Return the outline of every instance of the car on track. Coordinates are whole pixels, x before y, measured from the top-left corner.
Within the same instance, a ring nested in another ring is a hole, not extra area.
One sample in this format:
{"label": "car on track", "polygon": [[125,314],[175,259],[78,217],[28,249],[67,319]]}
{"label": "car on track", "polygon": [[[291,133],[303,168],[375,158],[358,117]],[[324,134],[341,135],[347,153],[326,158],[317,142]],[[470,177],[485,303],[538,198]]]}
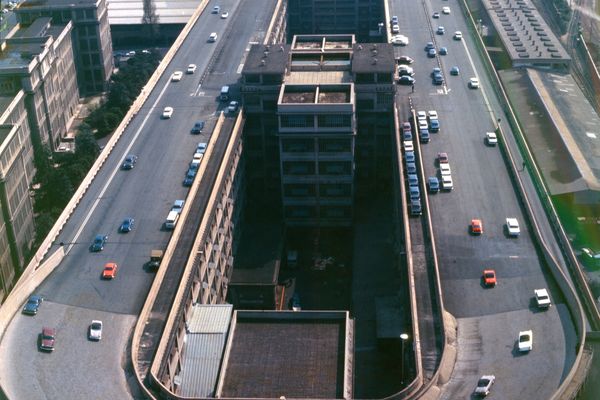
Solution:
{"label": "car on track", "polygon": [[115,263],[111,262],[107,263],[106,263],[102,272],[102,278],[105,279],[112,279],[116,278],[117,271],[119,266]]}
{"label": "car on track", "polygon": [[486,132],[485,141],[486,139],[486,144],[489,146],[496,146],[498,142],[497,136],[495,132]]}
{"label": "car on track", "polygon": [[458,66],[453,66],[450,70],[450,75],[457,76],[460,74],[460,70]]}
{"label": "car on track", "polygon": [[462,40],[463,36],[461,31],[455,31],[454,36],[453,34],[453,39],[459,41],[457,40]]}
{"label": "car on track", "polygon": [[98,320],[92,320],[88,330],[88,339],[91,340],[96,341],[100,341],[102,337],[103,324],[102,321]]}
{"label": "car on track", "polygon": [[134,219],[130,217],[126,217],[128,218],[125,218],[119,228],[119,231],[123,233],[125,233],[129,232],[133,229],[134,225]]}
{"label": "car on track", "polygon": [[410,64],[414,63],[414,61],[411,57],[405,55],[398,57],[397,60],[396,60],[398,64]]}
{"label": "car on track", "polygon": [[406,75],[402,75],[404,76],[400,76],[398,80],[398,84],[403,85],[413,85],[415,84],[415,80],[413,77]]}
{"label": "car on track", "polygon": [[126,157],[121,165],[121,169],[125,170],[129,170],[133,169],[138,159],[139,158],[135,155],[131,154],[126,156]]}
{"label": "car on track", "polygon": [[438,114],[436,110],[429,110],[427,113],[427,118],[430,120],[434,119],[438,119]]}
{"label": "car on track", "polygon": [[479,88],[480,82],[479,84],[479,79],[476,77],[472,77],[469,79],[468,86],[471,89],[475,89]]}
{"label": "car on track", "polygon": [[452,175],[445,175],[441,176],[441,184],[442,190],[447,191],[451,191],[453,188],[453,180],[451,176]]}
{"label": "car on track", "polygon": [[394,24],[391,26],[391,30],[392,34],[398,34],[400,33],[400,29],[398,24]]}
{"label": "car on track", "polygon": [[519,332],[518,341],[518,348],[520,352],[528,352],[532,350],[533,338],[532,330],[525,330],[527,331],[523,331]]}
{"label": "car on track", "polygon": [[172,116],[174,112],[174,111],[173,107],[168,107],[170,106],[163,108],[162,118],[165,119],[170,119]]}
{"label": "car on track", "polygon": [[196,64],[189,64],[186,70],[186,73],[189,74],[194,74],[197,68]]}
{"label": "car on track", "polygon": [[515,218],[506,218],[506,226],[508,235],[512,237],[516,237],[520,235],[520,229],[518,220]]}
{"label": "car on track", "polygon": [[551,307],[551,302],[547,289],[543,288],[544,289],[535,289],[534,292],[537,307],[541,309],[547,309]]}
{"label": "car on track", "polygon": [[444,84],[444,80],[443,75],[439,72],[433,75],[432,81],[434,85],[442,85]]}
{"label": "car on track", "polygon": [[177,82],[181,81],[181,80],[183,76],[183,72],[181,71],[176,71],[172,74],[171,79],[172,82]]}
{"label": "car on track", "polygon": [[48,327],[43,327],[40,336],[40,342],[39,346],[40,350],[45,351],[52,352],[55,347],[56,333],[56,329]]}
{"label": "car on track", "polygon": [[194,134],[200,134],[202,131],[205,125],[205,122],[202,120],[198,120],[200,121],[195,122],[191,130],[191,133]]}
{"label": "car on track", "polygon": [[105,235],[99,234],[97,235],[96,235],[93,242],[92,241],[91,250],[93,252],[98,252],[103,250],[109,235]]}
{"label": "car on track", "polygon": [[449,162],[449,158],[447,153],[445,152],[441,152],[437,154],[437,161],[439,165],[444,164],[448,164]]}
{"label": "car on track", "polygon": [[470,226],[470,230],[473,235],[482,235],[483,233],[483,228],[482,221],[479,219],[472,219],[471,222]]}
{"label": "car on track", "polygon": [[43,297],[36,295],[32,295],[25,304],[22,310],[23,315],[24,314],[31,315],[36,315],[42,302],[43,302]]}
{"label": "car on track", "polygon": [[451,169],[449,164],[447,163],[443,163],[439,165],[440,173],[443,176],[451,176]]}
{"label": "car on track", "polygon": [[439,192],[440,188],[440,184],[438,178],[436,177],[429,177],[427,181],[427,185],[430,193],[435,193]]}
{"label": "car on track", "polygon": [[491,392],[491,389],[496,379],[494,375],[484,375],[479,378],[474,394],[477,396],[485,397],[486,396]]}
{"label": "car on track", "polygon": [[495,270],[491,269],[487,269],[483,271],[483,275],[482,276],[483,282],[486,287],[495,287],[497,283],[497,279]]}

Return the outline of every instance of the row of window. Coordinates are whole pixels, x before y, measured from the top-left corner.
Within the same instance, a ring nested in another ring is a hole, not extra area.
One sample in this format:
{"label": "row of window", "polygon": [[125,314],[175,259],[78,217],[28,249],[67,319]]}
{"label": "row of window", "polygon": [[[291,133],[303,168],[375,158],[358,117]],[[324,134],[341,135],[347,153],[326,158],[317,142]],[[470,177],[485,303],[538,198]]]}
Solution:
{"label": "row of window", "polygon": [[352,195],[352,184],[347,183],[345,184],[284,184],[283,187],[284,197],[315,197],[318,189],[320,197],[348,197]]}
{"label": "row of window", "polygon": [[283,174],[288,175],[348,175],[352,173],[353,165],[353,161],[322,161],[317,163],[308,161],[291,161],[287,162],[283,161]]}
{"label": "row of window", "polygon": [[309,128],[313,129],[326,128],[339,128],[352,129],[352,114],[320,114],[316,115],[316,122],[315,119],[315,115],[311,114],[288,114],[280,116],[280,128]]}
{"label": "row of window", "polygon": [[330,152],[334,153],[345,152],[352,152],[352,138],[342,139],[307,138],[305,139],[296,138],[292,139],[281,139],[282,152],[298,152],[302,153],[307,152],[314,152],[316,148],[320,152]]}
{"label": "row of window", "polygon": [[319,217],[324,218],[352,218],[352,206],[322,206],[324,207],[299,205],[297,206],[285,206],[285,215],[289,218],[315,218]]}

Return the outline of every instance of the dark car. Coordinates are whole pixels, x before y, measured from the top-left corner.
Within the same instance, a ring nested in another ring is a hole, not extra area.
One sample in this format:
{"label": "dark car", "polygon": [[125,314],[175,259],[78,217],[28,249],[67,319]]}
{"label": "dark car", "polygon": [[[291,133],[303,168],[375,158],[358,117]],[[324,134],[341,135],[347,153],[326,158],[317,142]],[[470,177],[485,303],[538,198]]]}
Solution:
{"label": "dark car", "polygon": [[447,55],[448,53],[448,49],[445,47],[441,47],[439,50],[439,54],[442,55]]}
{"label": "dark car", "polygon": [[403,140],[412,140],[412,135],[411,131],[404,131],[402,134]]}
{"label": "dark car", "polygon": [[108,236],[107,235],[97,234],[91,246],[91,251],[96,252],[102,251],[106,242],[108,238]]}
{"label": "dark car", "polygon": [[31,315],[36,315],[38,311],[39,307],[43,301],[43,299],[41,296],[33,295],[31,295],[24,307],[22,311],[24,314]]}
{"label": "dark car", "polygon": [[192,128],[191,131],[192,134],[200,134],[202,131],[205,125],[205,122],[201,120],[199,121],[197,121]]}
{"label": "dark car", "polygon": [[138,157],[135,155],[129,154],[131,155],[127,155],[122,164],[121,167],[124,170],[129,170],[133,169],[137,161]]}
{"label": "dark car", "polygon": [[433,83],[436,85],[442,85],[444,82],[443,75],[440,73],[435,73],[433,76]]}
{"label": "dark car", "polygon": [[409,189],[409,196],[411,200],[420,200],[420,191],[418,187],[414,186],[410,186]]}
{"label": "dark car", "polygon": [[415,81],[415,80],[413,77],[406,75],[399,77],[398,82],[401,85],[414,85]]}
{"label": "dark car", "polygon": [[459,75],[460,71],[458,66],[453,66],[450,70],[450,74],[455,76]]}
{"label": "dark car", "polygon": [[188,187],[192,185],[194,179],[197,171],[192,169],[189,169],[183,182],[183,185]]}
{"label": "dark car", "polygon": [[56,332],[54,328],[42,327],[42,332],[40,336],[40,350],[49,351],[54,351]]}
{"label": "dark car", "polygon": [[301,311],[301,307],[300,298],[298,293],[294,293],[293,297],[292,298],[292,310],[295,311]]}
{"label": "dark car", "polygon": [[129,232],[133,229],[134,225],[134,219],[130,217],[126,218],[125,218],[120,227],[120,232],[127,233],[125,232]]}
{"label": "dark car", "polygon": [[426,44],[425,51],[428,51],[432,49],[435,49],[435,46],[433,42],[429,42]]}
{"label": "dark car", "polygon": [[430,193],[436,193],[440,190],[440,186],[439,181],[437,177],[429,177],[427,181],[428,188]]}
{"label": "dark car", "polygon": [[410,214],[414,216],[417,216],[422,214],[422,207],[420,199],[412,199],[410,202]]}
{"label": "dark car", "polygon": [[409,186],[414,186],[418,187],[419,185],[418,175],[414,174],[408,174],[407,179]]}
{"label": "dark car", "polygon": [[396,60],[398,64],[412,64],[414,61],[411,57],[407,56],[404,55],[397,58]]}
{"label": "dark car", "polygon": [[435,58],[437,54],[436,49],[434,48],[430,49],[429,48],[427,55],[430,58]]}

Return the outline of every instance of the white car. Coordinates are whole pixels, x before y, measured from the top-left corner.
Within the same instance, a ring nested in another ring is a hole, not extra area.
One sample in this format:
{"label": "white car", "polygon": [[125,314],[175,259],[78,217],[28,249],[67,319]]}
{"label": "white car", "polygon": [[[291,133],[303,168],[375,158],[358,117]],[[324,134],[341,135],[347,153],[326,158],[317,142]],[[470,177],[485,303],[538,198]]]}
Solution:
{"label": "white car", "polygon": [[239,106],[239,102],[235,101],[231,101],[229,104],[228,108],[228,112],[230,113],[234,113],[237,112]]}
{"label": "white car", "polygon": [[403,35],[396,35],[391,38],[391,43],[394,45],[407,46],[409,43],[409,38]]}
{"label": "white car", "polygon": [[454,40],[462,40],[463,36],[462,37],[462,32],[460,31],[456,31],[453,36]]}
{"label": "white car", "polygon": [[189,64],[186,71],[187,74],[194,74],[197,68],[198,67],[194,64]]}
{"label": "white car", "polygon": [[172,74],[171,81],[176,82],[181,81],[182,77],[183,77],[183,73],[180,71],[176,71]]}
{"label": "white car", "polygon": [[446,190],[448,191],[453,189],[453,181],[451,175],[442,175],[441,184],[442,190]]}
{"label": "white car", "polygon": [[401,75],[414,75],[414,71],[412,67],[405,65],[400,65],[398,68],[398,74]]}
{"label": "white car", "polygon": [[446,15],[452,14],[451,13],[450,7],[446,6],[444,7],[442,7],[442,13]]}
{"label": "white car", "polygon": [[518,343],[518,347],[520,352],[528,352],[532,350],[532,345],[533,341],[532,330],[526,330],[528,331],[523,331],[519,332]]}
{"label": "white car", "polygon": [[102,336],[103,323],[99,320],[93,320],[90,325],[89,327],[89,331],[88,336],[89,340],[93,340],[97,341],[101,340]]}
{"label": "white car", "polygon": [[551,301],[547,290],[545,288],[543,289],[534,289],[535,297],[538,308],[549,308],[551,305]]}
{"label": "white car", "polygon": [[494,375],[483,375],[485,376],[481,376],[478,382],[477,386],[475,390],[475,395],[484,397],[488,395],[490,393],[492,385],[494,384],[495,380],[496,379]]}
{"label": "white car", "polygon": [[418,111],[417,114],[417,120],[427,120],[427,113],[424,111]]}
{"label": "white car", "polygon": [[229,13],[227,12],[223,12],[221,15],[221,19],[227,19],[229,15]]}
{"label": "white car", "polygon": [[451,176],[451,169],[449,164],[447,163],[441,163],[439,166],[441,175],[442,177],[448,175],[446,176]]}
{"label": "white car", "polygon": [[414,147],[413,142],[412,140],[405,140],[404,143],[404,151],[406,152],[410,152],[414,151]]}
{"label": "white car", "polygon": [[220,11],[220,6],[214,6],[211,12],[213,14],[218,14]]}
{"label": "white car", "polygon": [[472,77],[469,79],[468,86],[468,87],[472,89],[476,89],[479,88],[479,79],[476,77]]}
{"label": "white car", "polygon": [[208,42],[214,43],[212,42],[216,42],[217,38],[218,38],[218,34],[216,32],[213,32],[209,35]]}
{"label": "white car", "polygon": [[172,117],[174,110],[172,107],[165,107],[162,114],[162,118],[165,119],[169,119]]}
{"label": "white car", "polygon": [[438,116],[437,111],[433,110],[429,110],[431,111],[428,111],[428,116],[430,120],[437,120],[438,118]]}
{"label": "white car", "polygon": [[423,120],[418,120],[418,128],[421,129],[428,129],[428,125],[427,121]]}
{"label": "white car", "polygon": [[495,132],[486,132],[486,141],[487,145],[491,146],[495,146],[498,142],[497,136]]}
{"label": "white car", "polygon": [[400,31],[399,25],[395,24],[393,24],[391,29],[393,34],[398,34]]}
{"label": "white car", "polygon": [[175,200],[171,210],[176,212],[179,214],[181,213],[185,204],[185,200]]}
{"label": "white car", "polygon": [[516,218],[506,218],[506,225],[508,233],[509,236],[513,236],[513,237],[521,235],[520,234],[520,229],[518,221]]}

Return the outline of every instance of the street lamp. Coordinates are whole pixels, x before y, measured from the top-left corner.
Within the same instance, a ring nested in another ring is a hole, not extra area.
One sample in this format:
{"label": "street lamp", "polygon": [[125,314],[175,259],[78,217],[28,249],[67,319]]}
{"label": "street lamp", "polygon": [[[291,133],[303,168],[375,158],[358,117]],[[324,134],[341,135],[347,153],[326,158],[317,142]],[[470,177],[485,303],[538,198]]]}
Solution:
{"label": "street lamp", "polygon": [[400,334],[401,344],[401,384],[405,383],[404,382],[404,345],[406,340],[408,340],[409,336],[409,335],[405,333],[401,333],[403,334]]}

